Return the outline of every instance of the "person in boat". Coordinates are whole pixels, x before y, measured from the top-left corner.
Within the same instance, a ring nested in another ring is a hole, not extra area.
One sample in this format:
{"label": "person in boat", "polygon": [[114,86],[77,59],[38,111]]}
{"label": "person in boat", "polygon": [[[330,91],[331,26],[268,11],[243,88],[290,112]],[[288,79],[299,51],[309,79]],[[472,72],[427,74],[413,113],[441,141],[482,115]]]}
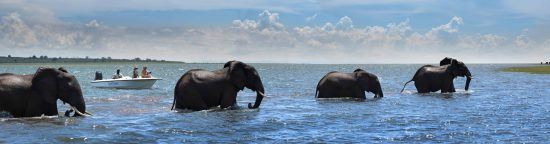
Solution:
{"label": "person in boat", "polygon": [[112,76],[114,77],[111,79],[118,79],[123,77],[124,76],[120,73],[120,69],[117,69],[116,74]]}
{"label": "person in boat", "polygon": [[148,71],[146,66],[144,66],[142,72],[141,73],[141,77],[144,78],[151,78],[152,76],[150,71]]}
{"label": "person in boat", "polygon": [[133,70],[133,74],[132,78],[138,78],[139,74],[138,72],[138,68],[136,67],[135,66]]}

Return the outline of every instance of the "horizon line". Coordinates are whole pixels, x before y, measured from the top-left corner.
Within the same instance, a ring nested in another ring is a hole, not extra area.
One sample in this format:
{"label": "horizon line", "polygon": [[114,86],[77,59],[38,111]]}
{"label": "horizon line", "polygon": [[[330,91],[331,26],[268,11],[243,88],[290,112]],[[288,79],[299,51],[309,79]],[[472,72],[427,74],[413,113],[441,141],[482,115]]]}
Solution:
{"label": "horizon line", "polygon": [[[136,58],[139,58],[143,60],[147,59],[158,60],[161,62],[160,60],[163,60],[169,62],[177,62],[193,64],[222,64],[235,59],[224,61],[185,61],[179,60],[165,59],[149,58],[145,57],[141,58],[142,57],[128,58],[122,58],[107,56],[104,56],[100,57],[87,57],[90,59],[98,59],[111,57],[112,59],[127,60],[132,60]],[[293,62],[261,61],[249,61],[245,63],[266,64],[324,64],[328,65],[335,64],[438,64],[436,63],[424,63],[420,62],[402,63],[319,63],[311,62],[313,63],[301,62]],[[544,62],[546,61],[542,61],[538,62],[478,62],[468,63],[471,64],[540,64],[540,62]],[[40,57],[41,56],[46,56],[48,55],[42,55],[36,56],[38,55],[24,56],[16,56],[9,54],[4,56],[0,56],[1,57],[9,57],[7,56],[22,58],[28,58],[34,56]],[[59,58],[57,57],[66,58],[71,58],[84,59],[88,56],[82,57],[69,57],[55,56],[51,57],[49,55],[48,58]],[[239,60],[237,61],[241,61],[243,60]],[[60,62],[58,63],[62,63],[64,62]]]}

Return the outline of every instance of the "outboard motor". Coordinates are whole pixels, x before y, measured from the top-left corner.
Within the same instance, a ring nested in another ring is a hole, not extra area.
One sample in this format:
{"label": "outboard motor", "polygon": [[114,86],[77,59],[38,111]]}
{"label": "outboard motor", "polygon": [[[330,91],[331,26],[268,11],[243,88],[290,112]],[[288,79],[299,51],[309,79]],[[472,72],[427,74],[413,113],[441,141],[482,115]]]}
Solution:
{"label": "outboard motor", "polygon": [[102,73],[100,71],[96,71],[95,76],[95,80],[102,80],[103,78]]}

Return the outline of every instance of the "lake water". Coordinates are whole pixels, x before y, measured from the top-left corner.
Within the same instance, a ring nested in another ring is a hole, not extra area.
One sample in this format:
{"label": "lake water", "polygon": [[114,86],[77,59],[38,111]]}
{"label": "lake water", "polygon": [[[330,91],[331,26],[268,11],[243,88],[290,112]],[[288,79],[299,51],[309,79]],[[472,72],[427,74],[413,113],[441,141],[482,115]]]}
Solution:
{"label": "lake water", "polygon": [[[423,142],[482,143],[508,142],[517,143],[547,143],[550,139],[550,75],[543,75],[523,73],[499,72],[500,68],[522,65],[518,64],[507,65],[469,64],[468,66],[475,78],[471,81],[470,91],[464,92],[465,77],[454,79],[457,93],[451,94],[432,93],[428,94],[417,94],[413,83],[409,84],[404,93],[398,93],[405,82],[411,79],[414,73],[422,65],[320,65],[298,64],[253,64],[260,74],[268,96],[263,101],[259,109],[247,109],[246,104],[255,100],[255,93],[249,90],[241,91],[237,99],[240,108],[236,110],[213,110],[193,112],[170,112],[175,84],[178,78],[189,69],[200,68],[212,70],[221,68],[223,64],[147,64],[155,76],[165,79],[157,82],[152,89],[134,90],[99,89],[90,86],[96,70],[102,71],[105,77],[110,77],[118,67],[128,76],[134,63],[96,64],[87,64],[0,64],[0,73],[7,72],[25,74],[34,73],[38,66],[63,66],[76,76],[82,87],[88,111],[95,114],[91,117],[68,118],[63,116],[39,118],[7,118],[5,112],[0,120],[0,143],[6,142],[13,143],[73,142],[112,143],[120,142],[141,143],[212,142],[302,143],[345,142],[343,143],[370,142]],[[377,75],[381,81],[385,96],[381,99],[373,99],[370,93],[366,101],[340,100],[318,100],[314,98],[316,84],[323,75],[330,71],[351,72],[357,68],[362,68]],[[58,100],[58,107],[61,115],[67,108]]]}

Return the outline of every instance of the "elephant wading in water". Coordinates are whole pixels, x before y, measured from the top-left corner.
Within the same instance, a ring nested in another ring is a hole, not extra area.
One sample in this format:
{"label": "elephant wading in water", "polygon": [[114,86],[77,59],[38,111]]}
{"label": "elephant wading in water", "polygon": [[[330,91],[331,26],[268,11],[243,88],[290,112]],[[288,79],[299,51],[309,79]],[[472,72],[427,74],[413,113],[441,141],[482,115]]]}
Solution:
{"label": "elephant wading in water", "polygon": [[417,89],[418,93],[424,93],[435,92],[441,90],[442,94],[443,93],[455,92],[453,81],[457,76],[463,77],[467,77],[466,83],[465,90],[468,90],[470,82],[473,78],[469,70],[464,63],[454,59],[446,57],[440,62],[440,66],[425,65],[418,69],[414,76],[410,81],[406,82],[401,92],[403,92],[406,85],[410,82],[414,81]]}
{"label": "elephant wading in water", "polygon": [[91,115],[86,112],[86,107],[80,86],[76,78],[64,69],[42,68],[42,67],[37,70],[35,74],[29,75],[17,75],[9,73],[0,74],[0,111],[6,111],[15,117],[34,117],[43,115],[50,116],[58,115],[57,104],[58,99],[70,105],[72,109],[71,111],[75,111],[75,116],[80,116]]}
{"label": "elephant wading in water", "polygon": [[247,106],[251,109],[258,108],[260,105],[264,96],[264,88],[259,75],[255,68],[239,61],[230,61],[224,64],[224,68],[216,71],[210,71],[199,69],[188,70],[178,81],[175,88],[172,110],[175,108],[180,109],[203,110],[213,107],[219,106],[222,108],[227,108],[236,105],[236,98],[238,91],[242,90],[245,87],[257,92],[256,100],[253,106],[250,102]]}
{"label": "elephant wading in water", "polygon": [[316,98],[339,98],[348,97],[355,98],[366,99],[365,91],[374,93],[376,98],[383,97],[383,93],[381,87],[378,77],[361,69],[357,69],[352,73],[330,72],[325,75],[318,83],[316,90]]}

